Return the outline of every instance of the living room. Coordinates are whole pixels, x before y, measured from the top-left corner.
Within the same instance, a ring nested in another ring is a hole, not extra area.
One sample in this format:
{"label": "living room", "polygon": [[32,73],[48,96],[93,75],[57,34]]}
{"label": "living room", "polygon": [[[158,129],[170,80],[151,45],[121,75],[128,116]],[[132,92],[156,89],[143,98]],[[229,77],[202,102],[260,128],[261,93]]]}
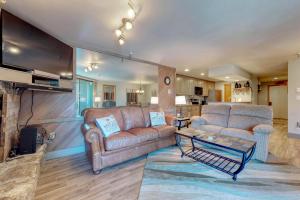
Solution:
{"label": "living room", "polygon": [[300,67],[299,12],[300,2],[296,0],[283,1],[255,0],[245,2],[233,1],[190,0],[186,1],[174,0],[155,1],[133,0],[100,2],[95,0],[75,1],[0,0],[2,47],[0,74],[1,133],[0,138],[0,199],[140,199],[298,199],[300,192],[300,162],[299,155],[300,133],[299,108],[300,92],[299,71]]}

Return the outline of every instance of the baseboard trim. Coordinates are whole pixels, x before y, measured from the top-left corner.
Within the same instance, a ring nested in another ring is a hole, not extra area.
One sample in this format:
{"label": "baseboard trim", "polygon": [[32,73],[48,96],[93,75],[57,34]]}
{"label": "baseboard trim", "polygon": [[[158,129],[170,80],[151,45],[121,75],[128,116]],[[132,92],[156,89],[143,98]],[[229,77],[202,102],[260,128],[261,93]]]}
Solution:
{"label": "baseboard trim", "polygon": [[288,138],[299,139],[300,139],[300,134],[294,133],[288,133]]}
{"label": "baseboard trim", "polygon": [[85,148],[84,146],[80,146],[78,147],[70,148],[66,149],[58,150],[46,153],[45,159],[48,160],[58,158],[64,157],[76,154],[85,152]]}

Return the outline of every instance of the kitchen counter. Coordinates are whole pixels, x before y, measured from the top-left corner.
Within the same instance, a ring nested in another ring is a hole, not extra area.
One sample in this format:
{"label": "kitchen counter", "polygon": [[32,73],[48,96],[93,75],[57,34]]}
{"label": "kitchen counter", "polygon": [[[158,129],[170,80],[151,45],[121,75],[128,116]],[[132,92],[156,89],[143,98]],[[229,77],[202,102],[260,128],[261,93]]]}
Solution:
{"label": "kitchen counter", "polygon": [[220,104],[227,105],[237,105],[242,104],[240,105],[246,104],[250,104],[253,102],[208,102],[208,105]]}
{"label": "kitchen counter", "polygon": [[176,113],[180,113],[180,109],[182,111],[182,115],[186,117],[196,116],[200,116],[201,109],[201,105],[197,104],[188,104],[184,105],[179,105],[181,106],[177,105],[176,108]]}

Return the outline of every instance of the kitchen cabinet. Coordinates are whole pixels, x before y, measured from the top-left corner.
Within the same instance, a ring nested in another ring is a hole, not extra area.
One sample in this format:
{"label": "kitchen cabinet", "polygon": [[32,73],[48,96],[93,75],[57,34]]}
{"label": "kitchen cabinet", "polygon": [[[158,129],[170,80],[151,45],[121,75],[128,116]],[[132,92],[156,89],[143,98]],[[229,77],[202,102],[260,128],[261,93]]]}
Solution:
{"label": "kitchen cabinet", "polygon": [[182,77],[177,77],[176,80],[176,94],[179,95],[187,95],[188,91],[188,80]]}
{"label": "kitchen cabinet", "polygon": [[203,89],[203,96],[208,96],[209,90],[214,89],[215,87],[215,83],[213,82],[203,80],[185,76],[177,75],[176,82],[176,95],[194,96],[194,88],[197,87],[202,87]]}
{"label": "kitchen cabinet", "polygon": [[202,87],[203,87],[203,96],[208,96],[208,87],[207,86],[208,84],[205,80]]}
{"label": "kitchen cabinet", "polygon": [[194,79],[190,79],[192,78],[188,79],[188,84],[187,95],[194,95],[194,90],[195,84],[196,80],[195,82]]}
{"label": "kitchen cabinet", "polygon": [[176,94],[178,95],[182,94],[181,90],[182,84],[182,78],[181,77],[177,77],[176,80]]}

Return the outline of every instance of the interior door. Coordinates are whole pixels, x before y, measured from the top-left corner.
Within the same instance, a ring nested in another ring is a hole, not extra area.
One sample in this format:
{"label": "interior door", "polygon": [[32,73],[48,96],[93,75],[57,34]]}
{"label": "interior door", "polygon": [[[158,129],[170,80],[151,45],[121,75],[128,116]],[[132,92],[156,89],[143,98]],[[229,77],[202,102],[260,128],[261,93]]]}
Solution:
{"label": "interior door", "polygon": [[230,83],[228,84],[224,84],[224,101],[227,102],[231,102],[231,84]]}
{"label": "interior door", "polygon": [[269,89],[269,101],[272,106],[273,110],[273,118],[277,118],[286,119],[288,118],[288,91],[287,86],[270,86]]}

